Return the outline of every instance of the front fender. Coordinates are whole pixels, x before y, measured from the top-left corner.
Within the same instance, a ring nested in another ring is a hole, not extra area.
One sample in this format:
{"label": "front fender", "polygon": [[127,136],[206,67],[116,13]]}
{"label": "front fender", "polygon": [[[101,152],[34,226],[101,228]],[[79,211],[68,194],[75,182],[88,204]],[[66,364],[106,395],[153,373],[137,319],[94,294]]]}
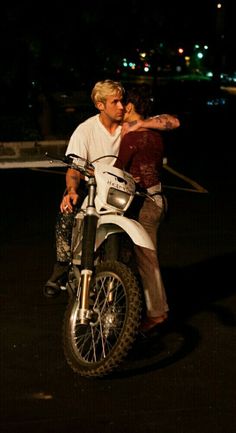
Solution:
{"label": "front fender", "polygon": [[111,234],[118,233],[123,231],[127,233],[135,244],[139,246],[147,248],[155,251],[155,248],[152,241],[147,233],[140,223],[132,219],[119,215],[114,215],[108,214],[110,215],[101,215],[98,221],[96,240],[96,248],[98,248],[101,243]]}

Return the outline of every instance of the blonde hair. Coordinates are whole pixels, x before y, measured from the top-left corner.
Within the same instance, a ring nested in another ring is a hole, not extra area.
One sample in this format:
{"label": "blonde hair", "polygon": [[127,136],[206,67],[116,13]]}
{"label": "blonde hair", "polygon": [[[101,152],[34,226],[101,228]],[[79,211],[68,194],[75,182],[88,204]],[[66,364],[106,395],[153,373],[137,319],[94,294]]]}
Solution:
{"label": "blonde hair", "polygon": [[101,102],[105,104],[108,96],[110,96],[118,94],[122,96],[123,96],[125,91],[121,83],[117,81],[109,80],[111,79],[105,79],[107,80],[100,81],[96,83],[93,89],[91,95],[91,99],[96,107],[98,102]]}

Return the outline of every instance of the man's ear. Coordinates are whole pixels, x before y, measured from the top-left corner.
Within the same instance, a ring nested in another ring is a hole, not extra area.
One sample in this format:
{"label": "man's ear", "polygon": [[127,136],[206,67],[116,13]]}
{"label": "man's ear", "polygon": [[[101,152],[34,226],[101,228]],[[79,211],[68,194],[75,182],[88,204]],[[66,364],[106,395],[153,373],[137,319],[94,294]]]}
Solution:
{"label": "man's ear", "polygon": [[98,102],[97,102],[96,106],[99,111],[105,110],[104,109],[104,103],[100,101]]}

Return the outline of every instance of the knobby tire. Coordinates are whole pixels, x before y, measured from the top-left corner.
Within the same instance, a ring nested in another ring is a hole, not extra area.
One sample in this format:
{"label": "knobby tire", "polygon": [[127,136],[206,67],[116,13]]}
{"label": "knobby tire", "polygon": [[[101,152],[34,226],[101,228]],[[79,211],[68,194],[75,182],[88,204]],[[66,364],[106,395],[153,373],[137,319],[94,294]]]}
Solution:
{"label": "knobby tire", "polygon": [[110,373],[118,367],[127,355],[134,342],[140,326],[142,306],[142,298],[139,286],[136,278],[127,266],[122,263],[115,261],[105,261],[97,266],[91,285],[90,304],[94,314],[93,319],[86,325],[79,324],[78,315],[78,301],[76,297],[70,298],[65,314],[63,326],[63,344],[65,356],[68,363],[74,372],[86,377],[101,377]]}

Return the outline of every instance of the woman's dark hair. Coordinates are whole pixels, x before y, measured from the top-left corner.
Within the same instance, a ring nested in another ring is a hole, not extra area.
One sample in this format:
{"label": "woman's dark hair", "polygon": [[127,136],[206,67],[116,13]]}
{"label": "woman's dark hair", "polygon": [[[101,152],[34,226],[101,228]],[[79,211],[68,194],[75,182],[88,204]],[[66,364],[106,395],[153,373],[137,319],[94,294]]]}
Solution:
{"label": "woman's dark hair", "polygon": [[134,105],[135,111],[139,114],[144,118],[145,118],[149,117],[152,113],[152,99],[151,90],[149,86],[144,84],[140,84],[129,88],[127,88],[124,99],[125,104],[128,104],[130,102]]}

